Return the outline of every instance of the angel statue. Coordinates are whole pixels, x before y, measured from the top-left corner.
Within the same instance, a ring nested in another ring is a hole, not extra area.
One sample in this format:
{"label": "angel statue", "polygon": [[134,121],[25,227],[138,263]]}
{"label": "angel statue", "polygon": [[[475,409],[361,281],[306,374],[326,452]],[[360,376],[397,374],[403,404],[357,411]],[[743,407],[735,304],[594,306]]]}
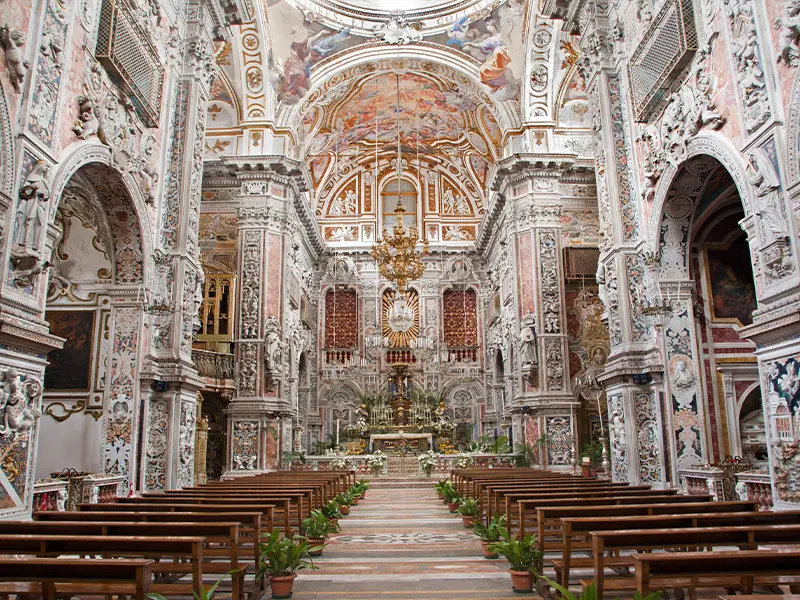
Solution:
{"label": "angel statue", "polygon": [[33,379],[23,381],[18,371],[12,367],[7,370],[0,385],[0,435],[7,436],[30,430],[42,413],[36,404],[42,390],[41,383]]}

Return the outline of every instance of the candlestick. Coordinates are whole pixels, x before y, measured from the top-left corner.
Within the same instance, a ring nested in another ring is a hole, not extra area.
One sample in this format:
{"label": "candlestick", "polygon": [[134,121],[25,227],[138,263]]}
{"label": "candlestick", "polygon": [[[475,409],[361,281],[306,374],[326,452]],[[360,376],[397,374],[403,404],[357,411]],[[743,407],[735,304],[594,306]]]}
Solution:
{"label": "candlestick", "polygon": [[338,447],[340,439],[340,421],[337,417],[336,426],[336,446]]}

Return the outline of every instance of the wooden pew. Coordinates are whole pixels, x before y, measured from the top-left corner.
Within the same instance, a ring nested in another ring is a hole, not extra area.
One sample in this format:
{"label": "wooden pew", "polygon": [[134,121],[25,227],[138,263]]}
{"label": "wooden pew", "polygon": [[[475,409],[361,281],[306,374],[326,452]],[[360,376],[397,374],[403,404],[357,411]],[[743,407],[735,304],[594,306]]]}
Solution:
{"label": "wooden pew", "polygon": [[481,500],[485,503],[491,514],[498,511],[500,500],[507,494],[532,492],[544,490],[549,491],[557,489],[566,489],[578,491],[583,490],[588,491],[598,489],[650,489],[650,486],[631,486],[627,483],[613,483],[605,481],[586,479],[586,480],[564,481],[547,481],[534,483],[524,482],[518,484],[502,483],[481,484]]}
{"label": "wooden pew", "polygon": [[[575,506],[554,507],[546,506],[533,509],[537,525],[537,544],[540,550],[562,549],[566,543],[564,537],[573,535],[570,529],[565,531],[562,520],[567,519],[597,519],[604,522],[615,517],[632,517],[654,515],[674,515],[712,512],[719,513],[749,513],[757,510],[759,504],[755,501],[710,502],[710,498],[703,502],[618,505]],[[549,536],[555,536],[553,543],[549,543]]]}
{"label": "wooden pew", "polygon": [[[637,505],[647,502],[658,504],[672,503],[677,504],[702,502],[711,500],[711,495],[679,495],[671,494],[663,495],[658,492],[653,495],[643,496],[638,495],[632,496],[622,496],[598,497],[578,499],[523,499],[518,502],[518,509],[520,528],[520,537],[525,534],[527,514],[541,507],[549,507],[553,508],[564,507],[574,507],[612,505]],[[511,523],[509,519],[509,531],[511,531]]]}
{"label": "wooden pew", "polygon": [[723,586],[728,587],[739,587],[742,594],[751,594],[755,582],[773,581],[778,577],[786,577],[795,582],[800,581],[800,551],[771,551],[759,550],[752,551],[661,553],[634,554],[635,568],[635,586],[645,596],[655,589],[698,588]]}
{"label": "wooden pew", "polygon": [[242,557],[254,559],[254,563],[257,567],[260,556],[260,548],[256,541],[261,539],[262,535],[270,530],[262,527],[262,513],[241,511],[231,512],[183,512],[85,511],[41,511],[32,513],[34,520],[44,522],[70,521],[75,522],[113,522],[180,523],[184,522],[195,523],[239,522],[240,526],[239,530],[240,538],[244,542],[239,544],[239,552]]}
{"label": "wooden pew", "polygon": [[223,488],[203,489],[169,490],[165,492],[141,494],[141,498],[147,500],[151,498],[170,497],[180,498],[184,497],[213,500],[214,498],[227,499],[234,497],[238,499],[256,499],[287,496],[296,497],[298,501],[301,518],[306,518],[312,510],[323,506],[321,489],[312,486],[278,485],[265,487],[259,486],[246,489],[221,487]]}
{"label": "wooden pew", "polygon": [[[558,482],[571,481],[587,481],[588,478],[566,474],[552,473],[546,471],[534,470],[529,471],[513,469],[507,470],[483,470],[475,472],[471,475],[462,475],[456,484],[457,490],[465,496],[478,497],[481,491],[481,487],[487,484],[507,481],[513,483],[544,481]],[[453,472],[453,476],[458,476],[457,472]]]}
{"label": "wooden pew", "polygon": [[[634,566],[633,554],[623,554],[630,550],[638,552],[644,551],[678,549],[693,549],[736,546],[745,550],[755,550],[761,545],[797,544],[800,539],[800,524],[779,524],[775,525],[749,525],[725,527],[695,527],[660,529],[644,529],[613,531],[592,532],[592,548],[594,563],[594,584],[600,599],[605,589],[620,591],[630,590],[634,582],[632,578],[623,576],[604,578],[604,568],[613,562],[614,567]],[[605,552],[620,553],[610,560],[605,556]],[[583,586],[588,585],[593,580],[580,580]]]}
{"label": "wooden pew", "polygon": [[174,562],[159,562],[151,566],[153,574],[160,573],[183,575],[191,574],[191,583],[153,583],[149,591],[167,594],[201,594],[203,589],[203,550],[204,538],[183,536],[160,537],[104,536],[28,535],[16,534],[14,535],[0,535],[0,554],[25,554],[49,557],[77,555],[97,555],[105,557],[172,557]]}
{"label": "wooden pew", "polygon": [[489,497],[487,509],[491,510],[490,515],[496,513],[509,514],[513,506],[519,498],[532,497],[542,494],[554,494],[558,492],[565,494],[587,494],[592,492],[617,491],[622,494],[631,491],[652,491],[651,486],[631,486],[626,483],[617,484],[605,483],[598,483],[589,479],[590,482],[585,484],[551,482],[544,484],[513,486],[504,485],[499,487],[493,485],[487,486],[485,495]]}
{"label": "wooden pew", "polygon": [[[560,582],[569,582],[569,571],[571,567],[591,567],[595,565],[594,559],[572,559],[572,552],[577,549],[594,551],[592,534],[613,531],[653,529],[724,527],[746,525],[800,525],[800,511],[762,512],[753,511],[747,512],[717,512],[717,503],[707,503],[707,512],[691,514],[668,514],[628,517],[596,517],[566,518],[562,519],[563,542],[562,558],[553,561],[557,574],[561,572]],[[574,537],[588,538],[588,541],[575,543]]]}
{"label": "wooden pew", "polygon": [[[216,513],[239,512],[250,512],[257,511],[266,517],[266,530],[271,532],[274,527],[274,505],[255,505],[251,503],[239,504],[232,503],[218,504],[210,504],[176,503],[172,504],[158,503],[112,503],[100,504],[80,503],[77,508],[82,512],[86,511],[95,512],[99,511],[106,512],[167,512],[174,513],[209,512]],[[284,517],[284,532],[288,527],[287,521]]]}
{"label": "wooden pew", "polygon": [[44,600],[56,600],[57,596],[79,594],[108,596],[113,594],[130,596],[138,600],[145,600],[151,589],[153,561],[140,559],[84,559],[56,558],[0,558],[0,599],[8,600],[10,594],[41,594]]}
{"label": "wooden pew", "polygon": [[204,564],[203,570],[205,574],[225,574],[232,570],[238,571],[232,576],[232,598],[244,599],[244,582],[249,566],[240,562],[240,535],[238,522],[212,522],[208,523],[190,522],[179,523],[115,522],[23,521],[0,521],[0,535],[108,536],[147,537],[177,537],[186,536],[204,538],[203,553],[204,558],[214,560]]}
{"label": "wooden pew", "polygon": [[251,510],[255,508],[261,509],[271,506],[275,509],[279,507],[280,515],[283,521],[283,528],[285,535],[292,535],[292,523],[299,525],[303,517],[301,510],[301,502],[302,494],[289,494],[257,496],[250,496],[225,494],[221,496],[199,497],[184,495],[177,496],[167,495],[152,496],[145,498],[119,498],[117,504],[125,504],[145,506],[153,504],[164,504],[172,506],[195,505],[194,511],[198,510],[196,505],[210,505],[221,506],[226,505],[249,506]]}

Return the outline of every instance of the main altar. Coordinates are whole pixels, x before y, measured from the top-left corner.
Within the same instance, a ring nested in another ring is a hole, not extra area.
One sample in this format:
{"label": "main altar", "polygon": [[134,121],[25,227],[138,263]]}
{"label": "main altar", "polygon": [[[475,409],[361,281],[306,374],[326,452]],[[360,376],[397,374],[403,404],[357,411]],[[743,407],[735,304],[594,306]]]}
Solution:
{"label": "main altar", "polygon": [[436,393],[423,391],[412,382],[409,364],[396,362],[391,368],[384,392],[365,396],[355,424],[345,427],[344,434],[346,438],[360,440],[363,451],[404,452],[424,452],[448,446],[456,425],[446,415],[444,404]]}

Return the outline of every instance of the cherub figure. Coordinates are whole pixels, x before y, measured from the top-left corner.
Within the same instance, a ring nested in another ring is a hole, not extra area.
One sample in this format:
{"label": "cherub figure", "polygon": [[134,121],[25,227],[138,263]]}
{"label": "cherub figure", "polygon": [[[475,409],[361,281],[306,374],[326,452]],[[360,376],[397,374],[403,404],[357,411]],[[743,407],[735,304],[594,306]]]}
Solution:
{"label": "cherub figure", "polygon": [[25,39],[24,34],[20,31],[12,29],[7,25],[0,28],[0,44],[2,44],[4,50],[10,78],[15,91],[19,92],[30,64],[23,56],[23,48]]}

